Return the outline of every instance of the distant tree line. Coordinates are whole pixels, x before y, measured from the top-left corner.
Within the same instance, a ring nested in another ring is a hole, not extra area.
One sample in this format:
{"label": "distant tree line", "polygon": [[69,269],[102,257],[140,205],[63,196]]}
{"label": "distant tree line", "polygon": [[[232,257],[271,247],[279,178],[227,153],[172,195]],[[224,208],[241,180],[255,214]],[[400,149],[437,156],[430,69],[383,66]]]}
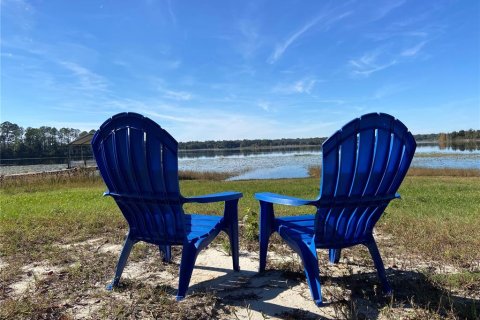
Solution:
{"label": "distant tree line", "polygon": [[[58,129],[54,127],[44,126],[37,128],[28,127],[25,129],[17,124],[6,121],[0,124],[0,159],[3,160],[2,163],[7,163],[5,159],[22,158],[47,158],[66,157],[68,154],[68,144],[78,138],[89,133],[78,129],[68,128],[64,128]],[[89,131],[94,133],[94,130]],[[86,150],[87,153],[91,151]]]}
{"label": "distant tree line", "polygon": [[[25,129],[16,124],[7,121],[0,124],[0,160],[16,158],[41,158],[64,157],[68,156],[68,144],[78,138],[94,131],[87,132],[71,128],[64,128],[58,129],[54,127],[43,126],[39,128],[28,127]],[[265,139],[243,140],[201,141],[179,142],[179,149],[186,150],[209,149],[253,149],[269,147],[312,146],[320,146],[327,138],[298,138],[296,139]],[[476,130],[470,129],[437,134],[419,134],[415,135],[416,141],[426,141],[439,142],[440,144],[463,140],[480,140],[480,130]],[[83,150],[89,155],[92,150]]]}
{"label": "distant tree line", "polygon": [[471,130],[466,130],[454,131],[450,133],[440,133],[438,136],[438,140],[442,140],[443,139],[455,141],[456,140],[479,140],[480,138],[480,130],[476,130],[470,129]]}
{"label": "distant tree line", "polygon": [[184,150],[207,149],[239,149],[246,148],[251,149],[269,147],[305,146],[313,146],[320,145],[324,142],[326,138],[298,138],[294,139],[265,139],[243,140],[229,140],[215,141],[211,140],[207,141],[201,141],[179,142],[179,148]]}

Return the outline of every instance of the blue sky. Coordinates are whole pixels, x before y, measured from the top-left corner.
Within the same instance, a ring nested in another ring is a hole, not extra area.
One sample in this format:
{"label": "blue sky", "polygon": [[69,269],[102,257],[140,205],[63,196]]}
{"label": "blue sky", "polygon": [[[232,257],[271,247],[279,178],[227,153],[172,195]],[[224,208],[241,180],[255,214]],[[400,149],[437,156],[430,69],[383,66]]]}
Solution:
{"label": "blue sky", "polygon": [[155,1],[54,1],[1,0],[1,121],[10,121],[25,127],[55,126],[77,128],[83,130],[97,129],[104,120],[118,112],[134,111],[152,118],[180,141],[219,139],[287,138],[328,136],[350,120],[367,112],[387,112],[402,120],[413,133],[429,133],[473,128],[480,129],[480,2],[476,0],[436,1],[397,0],[393,1]]}

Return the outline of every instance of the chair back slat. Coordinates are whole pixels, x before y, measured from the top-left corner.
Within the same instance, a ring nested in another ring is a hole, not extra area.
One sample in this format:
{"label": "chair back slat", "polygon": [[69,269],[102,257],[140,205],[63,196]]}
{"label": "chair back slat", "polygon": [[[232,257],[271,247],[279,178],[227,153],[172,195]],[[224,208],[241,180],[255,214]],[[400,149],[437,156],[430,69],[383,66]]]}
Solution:
{"label": "chair back slat", "polygon": [[336,189],[334,195],[337,196],[348,196],[350,192],[355,174],[355,171],[357,163],[357,135],[352,133],[345,141],[341,144],[339,152],[339,176],[338,176]]}
{"label": "chair back slat", "polygon": [[380,183],[384,175],[389,159],[392,138],[390,133],[386,130],[381,129],[377,129],[376,134],[375,153],[369,178],[367,182],[364,187],[363,196],[370,196],[375,195],[378,189]]}
{"label": "chair back slat", "polygon": [[[414,154],[416,144],[412,135],[402,123],[389,115],[385,114],[372,113],[363,116],[350,122],[324,142],[322,147],[323,159],[320,198],[323,204],[331,202],[332,206],[324,205],[318,208],[315,223],[315,232],[316,242],[325,244],[332,241],[338,244],[358,243],[364,241],[371,231],[396,191],[405,176]],[[362,199],[374,200],[377,196],[379,200],[374,204],[366,204]],[[342,202],[348,199],[349,203],[342,207]]]}
{"label": "chair back slat", "polygon": [[135,235],[139,239],[163,245],[182,243],[185,237],[184,215],[181,203],[181,197],[178,180],[177,142],[163,129],[151,120],[135,113],[121,113],[106,121],[96,133],[92,141],[93,150],[101,175],[127,221],[130,228],[130,233]]}
{"label": "chair back slat", "polygon": [[373,160],[375,149],[375,140],[376,138],[374,129],[368,129],[370,130],[361,131],[358,135],[358,152],[356,172],[355,175],[350,192],[349,196],[360,196],[362,195],[369,177],[372,168]]}
{"label": "chair back slat", "polygon": [[119,170],[121,174],[128,193],[140,193],[140,189],[137,183],[137,180],[135,176],[135,170],[134,172],[130,154],[131,154],[129,131],[129,127],[124,129],[118,130],[113,132],[112,135],[114,135],[117,154],[117,159]]}

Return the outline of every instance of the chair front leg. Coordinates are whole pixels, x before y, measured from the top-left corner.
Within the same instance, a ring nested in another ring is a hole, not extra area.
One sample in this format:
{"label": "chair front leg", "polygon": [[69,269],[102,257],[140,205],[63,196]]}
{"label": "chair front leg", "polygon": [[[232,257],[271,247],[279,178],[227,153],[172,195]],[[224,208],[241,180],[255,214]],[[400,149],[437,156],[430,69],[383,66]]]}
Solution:
{"label": "chair front leg", "polygon": [[238,199],[225,202],[224,216],[225,218],[225,227],[224,231],[228,234],[229,238],[232,257],[233,264],[233,268],[236,272],[240,270],[239,265],[239,248],[238,225]]}
{"label": "chair front leg", "polygon": [[306,277],[307,283],[309,287],[311,295],[314,301],[317,306],[322,306],[322,298],[320,278],[319,268],[318,261],[317,253],[314,240],[308,244],[300,240],[292,247],[298,254],[299,254],[303,264]]}
{"label": "chair front leg", "polygon": [[274,232],[274,213],[273,204],[265,201],[260,201],[260,227],[259,225],[260,232],[259,236],[260,256],[259,272],[265,271],[266,265],[266,261],[269,239],[270,235]]}
{"label": "chair front leg", "polygon": [[118,286],[120,278],[122,274],[132,248],[135,243],[130,236],[130,234],[128,234],[126,239],[117,264],[114,278],[110,284],[106,287],[107,290],[111,290],[116,287]]}
{"label": "chair front leg", "polygon": [[194,267],[197,256],[199,252],[198,248],[195,245],[195,243],[190,243],[186,242],[183,246],[182,252],[182,256],[180,265],[179,278],[179,283],[177,295],[175,300],[179,301],[185,298],[187,292]]}

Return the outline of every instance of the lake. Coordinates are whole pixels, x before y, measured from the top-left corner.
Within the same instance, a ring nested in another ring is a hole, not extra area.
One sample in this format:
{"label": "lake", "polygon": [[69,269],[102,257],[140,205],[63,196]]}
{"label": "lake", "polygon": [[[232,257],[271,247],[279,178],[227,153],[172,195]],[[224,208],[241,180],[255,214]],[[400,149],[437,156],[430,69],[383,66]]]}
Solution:
{"label": "lake", "polygon": [[[234,175],[230,180],[257,179],[298,178],[308,177],[308,167],[321,166],[321,147],[273,149],[256,151],[252,150],[219,150],[179,151],[179,169],[200,172],[210,171],[219,172],[228,172]],[[458,145],[441,148],[438,144],[419,144],[412,163],[412,167],[435,168],[447,168],[480,169],[480,150],[478,146],[466,148]],[[5,175],[18,173],[50,171],[65,169],[65,164],[49,165],[11,166],[0,167],[0,173]]]}

